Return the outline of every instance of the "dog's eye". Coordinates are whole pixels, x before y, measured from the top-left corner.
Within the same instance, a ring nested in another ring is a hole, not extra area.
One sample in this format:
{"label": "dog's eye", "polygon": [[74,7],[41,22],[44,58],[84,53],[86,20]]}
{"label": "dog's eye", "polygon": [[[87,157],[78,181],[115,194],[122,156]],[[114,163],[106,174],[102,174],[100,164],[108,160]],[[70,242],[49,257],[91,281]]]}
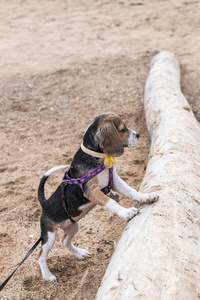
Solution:
{"label": "dog's eye", "polygon": [[126,131],[126,127],[125,127],[121,130],[120,131],[120,132],[125,133]]}

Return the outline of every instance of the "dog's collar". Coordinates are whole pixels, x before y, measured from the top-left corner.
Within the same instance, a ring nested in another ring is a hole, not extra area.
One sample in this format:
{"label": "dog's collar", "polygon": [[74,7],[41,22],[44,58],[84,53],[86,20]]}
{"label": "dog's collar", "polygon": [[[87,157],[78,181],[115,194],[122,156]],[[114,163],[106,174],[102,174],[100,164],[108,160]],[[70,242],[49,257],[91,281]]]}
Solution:
{"label": "dog's collar", "polygon": [[99,152],[93,151],[87,148],[83,145],[83,144],[82,142],[81,147],[82,151],[85,153],[97,158],[106,158],[107,155],[105,153],[101,153]]}
{"label": "dog's collar", "polygon": [[81,147],[82,151],[85,152],[85,153],[97,158],[104,158],[104,165],[107,167],[105,168],[110,168],[114,165],[116,164],[114,158],[103,153],[96,152],[89,149],[84,146],[82,142]]}

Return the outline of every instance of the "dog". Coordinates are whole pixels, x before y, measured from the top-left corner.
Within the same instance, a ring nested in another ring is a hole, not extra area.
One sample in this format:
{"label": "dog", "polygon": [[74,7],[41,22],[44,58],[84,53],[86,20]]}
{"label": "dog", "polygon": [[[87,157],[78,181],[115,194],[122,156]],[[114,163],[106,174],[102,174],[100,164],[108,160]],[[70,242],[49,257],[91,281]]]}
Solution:
{"label": "dog", "polygon": [[[47,256],[55,241],[58,228],[62,229],[64,233],[61,243],[65,246],[79,259],[85,259],[91,256],[90,252],[84,249],[75,247],[71,242],[72,238],[78,231],[78,221],[86,215],[97,204],[114,215],[117,215],[127,221],[133,218],[139,212],[135,207],[125,208],[119,205],[115,200],[108,196],[104,189],[108,187],[111,175],[111,188],[115,191],[141,203],[151,203],[157,201],[159,197],[156,193],[143,194],[138,192],[126,184],[118,175],[115,166],[112,165],[114,161],[113,157],[118,157],[122,155],[125,147],[131,148],[135,146],[140,135],[127,127],[120,117],[114,114],[104,114],[97,117],[88,127],[85,132],[83,139],[83,143],[76,153],[72,161],[70,168],[65,174],[63,181],[48,200],[45,198],[44,191],[45,182],[50,175],[57,171],[67,167],[63,166],[55,167],[46,172],[40,182],[38,190],[38,198],[42,207],[41,224],[41,233],[42,247],[39,256],[39,263],[43,278],[52,281],[56,281],[56,277],[49,270],[47,264]],[[111,165],[105,167],[106,159],[108,164],[111,160]],[[97,169],[101,169],[99,174],[95,173]],[[89,175],[89,179],[84,177]]]}

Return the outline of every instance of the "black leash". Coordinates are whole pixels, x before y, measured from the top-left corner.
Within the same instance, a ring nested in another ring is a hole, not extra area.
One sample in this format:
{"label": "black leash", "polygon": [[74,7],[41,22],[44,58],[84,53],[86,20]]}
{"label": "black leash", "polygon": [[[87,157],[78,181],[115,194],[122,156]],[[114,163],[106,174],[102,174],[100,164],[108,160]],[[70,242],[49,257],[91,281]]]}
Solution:
{"label": "black leash", "polygon": [[18,269],[24,262],[32,253],[36,248],[41,241],[43,239],[40,237],[36,243],[34,245],[29,251],[24,258],[18,265],[17,267],[7,279],[2,283],[0,287],[0,291],[1,291],[11,278]]}

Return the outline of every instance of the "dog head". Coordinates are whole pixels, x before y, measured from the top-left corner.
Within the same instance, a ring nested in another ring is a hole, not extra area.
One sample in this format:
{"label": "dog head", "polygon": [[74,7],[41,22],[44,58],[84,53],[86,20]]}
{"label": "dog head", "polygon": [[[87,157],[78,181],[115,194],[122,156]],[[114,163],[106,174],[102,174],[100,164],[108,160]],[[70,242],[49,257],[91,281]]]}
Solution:
{"label": "dog head", "polygon": [[130,148],[135,146],[140,135],[136,132],[128,128],[121,118],[114,114],[105,114],[97,117],[93,122],[87,129],[84,138],[84,145],[88,147],[92,150],[103,152],[107,155],[115,157],[122,155],[124,151],[124,147],[128,147]]}

